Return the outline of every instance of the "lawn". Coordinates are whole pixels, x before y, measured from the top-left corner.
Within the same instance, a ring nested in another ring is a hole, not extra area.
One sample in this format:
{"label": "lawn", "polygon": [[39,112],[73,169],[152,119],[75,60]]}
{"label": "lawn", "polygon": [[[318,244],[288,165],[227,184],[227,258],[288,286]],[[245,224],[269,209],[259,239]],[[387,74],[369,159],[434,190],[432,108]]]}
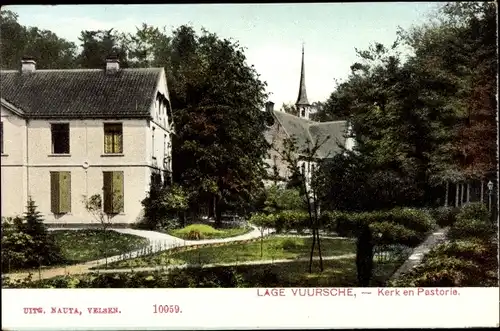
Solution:
{"label": "lawn", "polygon": [[70,264],[74,264],[103,258],[124,253],[145,247],[149,244],[148,239],[128,234],[124,234],[110,230],[106,231],[93,229],[83,230],[63,230],[51,231],[56,243],[61,249],[63,255]]}
{"label": "lawn", "polygon": [[187,240],[219,239],[237,236],[245,234],[251,231],[253,229],[250,227],[243,227],[231,228],[215,229],[209,225],[203,224],[193,224],[182,228],[169,231],[168,234],[180,238]]}
{"label": "lawn", "polygon": [[[256,241],[245,243],[226,244],[174,252],[166,251],[128,260],[119,261],[109,264],[109,268],[128,268],[158,266],[173,264],[208,264],[238,262],[262,260],[293,259],[309,257],[310,252],[311,242],[312,238],[284,237],[268,237],[263,240],[263,249],[261,257],[261,245],[260,241]],[[347,239],[321,239],[321,245],[323,256],[335,256],[355,253],[355,241]]]}
{"label": "lawn", "polygon": [[[312,274],[308,272],[309,262],[303,261],[292,261],[288,263],[280,263],[262,266],[239,266],[235,267],[235,271],[242,275],[247,287],[357,287],[357,275],[356,271],[355,258],[344,258],[346,259],[328,260],[324,261],[324,268],[323,272],[319,272],[319,261],[314,261]],[[386,263],[382,264],[376,264],[371,282],[371,286],[383,286],[388,279],[397,269],[401,263]]]}
{"label": "lawn", "polygon": [[[357,287],[357,281],[355,258],[343,258],[341,259],[324,261],[324,270],[320,273],[318,261],[314,261],[313,272],[308,272],[308,262],[290,260],[289,262],[261,265],[243,265],[232,267],[218,267],[206,268],[194,267],[183,269],[176,269],[168,271],[109,273],[96,273],[72,276],[60,276],[50,279],[25,283],[4,283],[3,288],[43,288],[47,287],[64,288],[73,287],[84,288],[223,288],[242,287],[246,288],[257,287]],[[383,287],[388,279],[400,265],[401,262],[382,263],[376,263],[370,287]]]}

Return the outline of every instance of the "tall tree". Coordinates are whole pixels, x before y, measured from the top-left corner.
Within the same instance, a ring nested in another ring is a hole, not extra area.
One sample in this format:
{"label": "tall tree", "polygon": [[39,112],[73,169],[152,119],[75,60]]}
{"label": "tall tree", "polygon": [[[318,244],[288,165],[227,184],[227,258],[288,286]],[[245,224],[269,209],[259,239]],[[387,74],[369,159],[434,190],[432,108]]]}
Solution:
{"label": "tall tree", "polygon": [[102,68],[105,63],[105,59],[109,56],[113,55],[117,56],[121,63],[121,67],[128,67],[128,60],[127,55],[126,40],[123,35],[115,32],[113,28],[108,30],[102,30],[90,31],[86,30],[81,32],[79,39],[81,43],[82,50],[78,57],[78,65],[82,68]]}
{"label": "tall tree", "polygon": [[199,36],[191,26],[182,26],[173,31],[172,36],[168,36],[160,30],[143,25],[134,36],[128,36],[133,42],[129,48],[129,55],[133,57],[133,65],[147,66],[161,64],[166,68],[176,132],[173,143],[173,158],[174,180],[188,188],[193,206],[210,204],[209,210],[213,210],[217,221],[221,221],[222,212],[229,209],[238,210],[247,207],[262,184],[262,177],[265,173],[263,160],[268,148],[263,133],[265,129],[264,120],[265,115],[261,110],[266,97],[264,91],[265,83],[261,82],[255,69],[247,64],[243,48],[236,42],[222,38],[205,30]]}
{"label": "tall tree", "polygon": [[36,27],[26,27],[18,23],[18,16],[14,12],[7,10],[0,12],[1,17],[0,26],[0,60],[1,68],[10,69],[18,69],[20,65],[20,61],[23,56],[29,56],[34,57],[37,63],[37,67],[44,69],[54,69],[71,68],[75,66],[76,49],[76,45],[60,37],[48,30],[41,30]]}

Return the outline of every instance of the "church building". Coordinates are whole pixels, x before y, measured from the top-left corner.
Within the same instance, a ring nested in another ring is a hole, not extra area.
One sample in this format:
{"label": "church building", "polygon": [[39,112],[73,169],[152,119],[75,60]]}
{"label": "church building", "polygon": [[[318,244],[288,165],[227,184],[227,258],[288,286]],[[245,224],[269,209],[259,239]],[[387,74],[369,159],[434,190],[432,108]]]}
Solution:
{"label": "church building", "polygon": [[[274,103],[270,101],[266,103],[266,110],[269,114],[268,129],[265,134],[267,142],[271,145],[266,160],[268,167],[268,178],[266,185],[285,183],[291,175],[288,164],[282,157],[285,140],[294,137],[300,151],[315,145],[316,142],[322,143],[315,156],[317,160],[331,158],[342,151],[340,146],[343,146],[350,150],[354,147],[354,138],[347,138],[349,127],[347,121],[343,120],[339,121],[317,122],[310,119],[310,115],[314,112],[306,92],[304,47],[302,47],[302,57],[299,87],[298,95],[295,104],[297,110],[298,116],[281,111],[274,110]],[[315,162],[300,160],[298,165],[308,179],[314,170]]]}

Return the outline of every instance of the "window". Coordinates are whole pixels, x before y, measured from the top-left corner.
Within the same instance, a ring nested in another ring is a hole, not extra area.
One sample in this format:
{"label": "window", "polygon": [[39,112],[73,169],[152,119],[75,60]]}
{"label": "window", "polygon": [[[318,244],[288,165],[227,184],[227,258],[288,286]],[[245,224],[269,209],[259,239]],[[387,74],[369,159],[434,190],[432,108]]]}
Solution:
{"label": "window", "polygon": [[117,214],[124,211],[124,175],[122,171],[118,171],[112,172],[106,171],[108,172],[103,172],[103,185],[104,207],[104,212],[107,214]]}
{"label": "window", "polygon": [[153,127],[152,130],[152,158],[155,159],[156,159],[155,141],[155,127]]}
{"label": "window", "polygon": [[70,154],[70,142],[69,127],[69,123],[57,123],[51,124],[52,140],[52,154]]}
{"label": "window", "polygon": [[50,172],[51,198],[51,212],[55,214],[63,214],[71,212],[71,172]]}
{"label": "window", "polygon": [[122,123],[104,123],[104,152],[107,154],[119,153],[123,153],[123,132]]}
{"label": "window", "polygon": [[1,139],[0,146],[0,154],[3,154],[4,152],[4,142],[3,138],[4,134],[3,126],[3,122],[0,122],[0,131],[1,129],[0,136],[0,141]]}

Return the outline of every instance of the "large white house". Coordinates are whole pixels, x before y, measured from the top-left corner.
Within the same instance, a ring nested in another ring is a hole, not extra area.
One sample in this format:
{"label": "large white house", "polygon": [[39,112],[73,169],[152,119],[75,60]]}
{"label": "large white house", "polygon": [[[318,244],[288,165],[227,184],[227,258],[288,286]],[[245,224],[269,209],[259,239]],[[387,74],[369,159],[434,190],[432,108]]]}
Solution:
{"label": "large white house", "polygon": [[31,196],[47,223],[72,224],[95,222],[83,203],[84,196],[101,195],[105,212],[113,216],[112,223],[127,224],[135,222],[142,216],[142,201],[148,192],[152,174],[159,174],[166,179],[171,171],[171,140],[173,132],[172,113],[164,68],[130,69],[121,69],[117,58],[108,58],[104,69],[48,70],[37,70],[34,59],[23,58],[20,70],[0,71],[1,123],[1,216],[21,215],[26,209],[27,201]]}

